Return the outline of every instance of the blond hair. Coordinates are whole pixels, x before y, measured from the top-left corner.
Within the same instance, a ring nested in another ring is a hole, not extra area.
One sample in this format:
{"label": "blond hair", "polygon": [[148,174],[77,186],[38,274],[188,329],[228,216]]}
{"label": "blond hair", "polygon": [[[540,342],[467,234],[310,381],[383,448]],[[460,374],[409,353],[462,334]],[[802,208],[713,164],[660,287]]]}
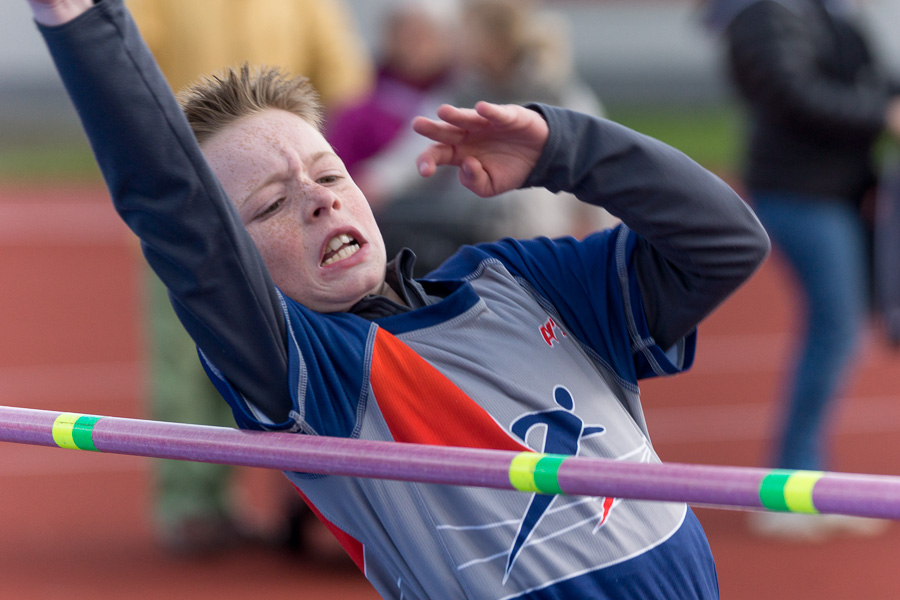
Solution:
{"label": "blond hair", "polygon": [[198,141],[201,145],[224,128],[242,117],[258,113],[267,109],[281,109],[296,115],[320,130],[322,125],[322,106],[318,94],[307,77],[291,76],[277,67],[260,66],[252,67],[245,63],[237,67],[229,67],[217,73],[204,77],[188,86],[176,96]]}

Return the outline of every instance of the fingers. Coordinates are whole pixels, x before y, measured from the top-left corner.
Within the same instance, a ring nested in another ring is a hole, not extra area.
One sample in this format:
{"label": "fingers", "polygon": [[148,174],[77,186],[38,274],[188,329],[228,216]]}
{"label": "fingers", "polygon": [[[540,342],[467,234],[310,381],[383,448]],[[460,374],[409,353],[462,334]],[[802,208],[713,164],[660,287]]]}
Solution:
{"label": "fingers", "polygon": [[511,124],[515,118],[509,106],[499,105],[482,101],[476,104],[475,108],[460,108],[446,104],[440,106],[437,111],[438,120],[431,119],[419,116],[414,119],[412,125],[414,131],[435,141],[452,145],[460,143],[468,133],[480,131],[493,127]]}
{"label": "fingers", "polygon": [[461,108],[446,104],[440,106],[437,111],[437,117],[444,123],[460,130],[475,131],[481,130],[492,126],[492,120],[496,115],[501,114],[496,109],[502,107],[484,102],[479,102],[475,108]]}
{"label": "fingers", "polygon": [[435,120],[420,116],[413,119],[412,127],[415,132],[436,142],[419,155],[417,159],[417,167],[420,174],[424,177],[428,177],[434,174],[437,166],[448,165],[461,166],[456,163],[454,147],[463,142],[472,129],[491,124],[488,120],[478,114],[475,109],[463,109],[445,104],[438,108],[437,115],[440,120]]}
{"label": "fingers", "polygon": [[424,177],[429,177],[434,174],[437,166],[449,164],[452,159],[453,153],[452,145],[462,140],[464,132],[446,123],[419,116],[415,118],[412,123],[413,131],[438,143],[431,145],[417,157],[416,163],[419,174]]}
{"label": "fingers", "polygon": [[435,142],[419,155],[416,162],[419,174],[424,177],[431,177],[439,166],[449,165],[459,167],[458,179],[466,187],[481,196],[493,195],[494,184],[489,166],[481,162],[486,159],[496,162],[492,155],[502,156],[508,150],[504,148],[504,136],[517,126],[516,112],[511,106],[480,102],[473,108],[459,108],[445,103],[437,109],[437,120],[417,116],[412,123],[413,130]]}
{"label": "fingers", "polygon": [[415,118],[412,123],[413,130],[417,133],[437,142],[447,144],[455,144],[461,142],[466,131],[442,121],[438,121],[419,116]]}
{"label": "fingers", "polygon": [[433,175],[437,166],[452,164],[454,152],[452,147],[442,144],[433,144],[419,155],[416,162],[419,174],[424,177],[429,177]]}
{"label": "fingers", "polygon": [[490,176],[484,168],[481,162],[471,156],[463,160],[458,173],[458,179],[461,184],[479,196],[485,197],[493,195],[492,184]]}
{"label": "fingers", "polygon": [[446,104],[442,104],[437,111],[437,116],[444,121],[461,128],[469,128],[475,126],[482,126],[488,124],[488,120],[474,108],[461,108]]}
{"label": "fingers", "polygon": [[475,105],[475,109],[478,114],[485,119],[496,125],[511,125],[515,118],[515,114],[513,108],[508,105],[500,105],[484,101],[480,101]]}
{"label": "fingers", "polygon": [[[457,177],[461,184],[478,195],[484,197],[494,195],[491,177],[479,160],[468,155],[457,165],[459,169]],[[417,163],[418,173],[424,177],[430,177],[435,173],[437,166],[454,164],[454,154],[452,148],[444,145],[436,144],[431,146],[418,156]]]}

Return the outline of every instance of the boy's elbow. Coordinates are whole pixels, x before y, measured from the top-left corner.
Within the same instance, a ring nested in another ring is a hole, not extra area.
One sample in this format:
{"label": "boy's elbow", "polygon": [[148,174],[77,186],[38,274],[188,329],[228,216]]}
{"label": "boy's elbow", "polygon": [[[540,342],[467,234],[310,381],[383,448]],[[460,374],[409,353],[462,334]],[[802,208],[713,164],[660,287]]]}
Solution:
{"label": "boy's elbow", "polygon": [[758,225],[755,232],[753,248],[753,270],[755,272],[759,268],[769,255],[772,247],[770,238],[761,224]]}
{"label": "boy's elbow", "polygon": [[743,244],[744,248],[743,256],[741,262],[741,283],[749,278],[760,268],[771,252],[771,242],[769,237],[762,225],[754,218],[755,222],[753,226],[748,228]]}

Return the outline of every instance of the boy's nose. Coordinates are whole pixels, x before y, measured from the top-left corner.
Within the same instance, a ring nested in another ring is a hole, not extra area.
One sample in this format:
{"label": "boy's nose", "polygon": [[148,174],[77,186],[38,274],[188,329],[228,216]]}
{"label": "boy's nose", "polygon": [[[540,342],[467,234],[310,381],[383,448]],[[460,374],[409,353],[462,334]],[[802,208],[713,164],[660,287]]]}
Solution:
{"label": "boy's nose", "polygon": [[317,186],[315,189],[309,191],[309,201],[306,205],[306,210],[308,211],[307,218],[313,220],[324,216],[333,211],[340,209],[341,204],[339,198],[328,189]]}

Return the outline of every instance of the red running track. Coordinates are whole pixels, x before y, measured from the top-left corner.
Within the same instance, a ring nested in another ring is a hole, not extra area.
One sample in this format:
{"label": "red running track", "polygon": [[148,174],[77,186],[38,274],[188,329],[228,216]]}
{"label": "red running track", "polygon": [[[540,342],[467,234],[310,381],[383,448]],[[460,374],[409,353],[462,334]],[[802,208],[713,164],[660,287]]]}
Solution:
{"label": "red running track", "polygon": [[[3,443],[0,452],[0,599],[207,598],[326,598],[356,599],[377,597],[351,563],[291,555],[274,548],[256,548],[209,558],[188,560],[167,555],[154,544],[149,523],[151,460]],[[0,332],[0,404],[145,419],[139,278],[140,258],[131,235],[110,208],[103,189],[89,186],[72,188],[0,188]],[[690,374],[644,383],[644,403],[652,436],[663,460],[726,465],[763,466],[777,418],[776,394],[789,356],[797,310],[791,288],[777,255],[742,289],[701,326],[697,359]],[[744,512],[696,508],[716,556],[723,599],[794,598],[887,600],[900,597],[900,579],[892,559],[900,538],[900,527],[893,523],[886,534],[874,539],[836,539],[818,544],[786,543],[756,538],[747,531]],[[834,419],[834,468],[839,471],[900,474],[900,357],[884,346],[874,329]],[[246,512],[265,527],[277,522],[287,483],[279,473],[248,469],[241,471]]]}

